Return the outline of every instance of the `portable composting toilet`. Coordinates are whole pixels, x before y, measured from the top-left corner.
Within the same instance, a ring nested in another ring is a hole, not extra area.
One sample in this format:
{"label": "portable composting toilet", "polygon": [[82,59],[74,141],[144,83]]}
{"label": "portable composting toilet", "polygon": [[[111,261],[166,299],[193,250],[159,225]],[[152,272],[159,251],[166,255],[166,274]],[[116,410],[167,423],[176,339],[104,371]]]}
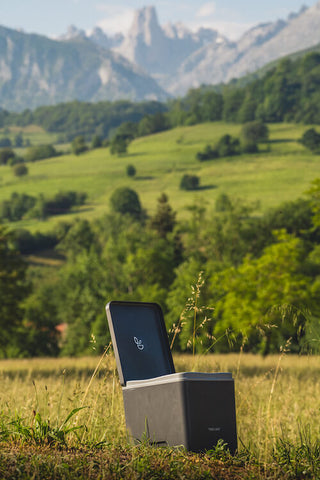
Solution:
{"label": "portable composting toilet", "polygon": [[173,362],[162,312],[160,306],[154,303],[126,302],[111,301],[107,304],[106,309],[109,327],[120,381],[122,388],[127,429],[135,442],[145,439],[154,444],[176,446],[182,445],[188,450],[196,452],[212,449],[221,438],[227,444],[232,454],[236,451],[237,443],[234,384],[231,373],[203,373],[195,372],[175,373]]}

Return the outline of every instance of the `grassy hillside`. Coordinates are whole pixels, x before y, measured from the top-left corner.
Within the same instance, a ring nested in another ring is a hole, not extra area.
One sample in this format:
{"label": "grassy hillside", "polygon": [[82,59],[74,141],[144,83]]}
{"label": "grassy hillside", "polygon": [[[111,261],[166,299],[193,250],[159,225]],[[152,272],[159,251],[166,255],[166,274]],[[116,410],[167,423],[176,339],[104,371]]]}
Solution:
{"label": "grassy hillside", "polygon": [[[29,228],[33,230],[49,230],[57,222],[79,216],[90,218],[99,216],[109,210],[109,198],[114,189],[121,186],[129,186],[138,192],[143,206],[150,214],[154,211],[160,192],[166,192],[174,209],[178,211],[179,219],[187,214],[184,207],[198,201],[213,205],[217,196],[223,192],[250,202],[259,202],[257,213],[263,212],[268,208],[299,197],[307,190],[312,180],[320,176],[320,167],[319,156],[311,154],[297,141],[308,127],[289,124],[270,124],[270,142],[267,146],[261,145],[261,153],[220,159],[199,163],[194,156],[208,143],[213,144],[223,135],[227,133],[238,137],[242,125],[219,123],[212,123],[179,128],[146,137],[139,138],[130,144],[127,154],[121,157],[111,156],[107,147],[88,152],[80,156],[66,155],[34,163],[28,164],[29,176],[19,178],[14,176],[10,166],[0,166],[0,202],[9,198],[12,192],[27,193],[31,195],[43,194],[49,197],[61,190],[85,191],[88,195],[88,202],[83,208],[66,216],[56,216],[44,222],[33,220],[19,222],[16,226]],[[180,179],[186,172],[200,176],[200,189],[191,193],[179,189]],[[137,171],[136,178],[129,178],[126,173],[127,164],[133,164]],[[30,131],[31,142],[37,143],[32,134],[42,139],[44,134]]]}
{"label": "grassy hillside", "polygon": [[13,126],[5,128],[0,129],[0,137],[6,137],[10,139],[14,144],[14,139],[16,134],[21,133],[24,140],[29,140],[33,145],[42,144],[55,143],[57,140],[57,134],[53,133],[49,133],[44,130],[41,126],[37,125],[29,125],[24,127],[17,126]]}

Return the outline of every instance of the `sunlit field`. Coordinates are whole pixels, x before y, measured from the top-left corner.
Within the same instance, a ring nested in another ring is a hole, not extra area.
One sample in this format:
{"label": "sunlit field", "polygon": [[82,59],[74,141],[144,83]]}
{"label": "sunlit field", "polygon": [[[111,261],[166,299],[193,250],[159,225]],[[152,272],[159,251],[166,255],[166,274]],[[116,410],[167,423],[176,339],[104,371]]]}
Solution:
{"label": "sunlit field", "polygon": [[[237,465],[244,469],[242,475],[229,478],[277,478],[281,471],[285,478],[320,478],[312,475],[319,471],[319,437],[320,359],[316,356],[296,356],[283,352],[266,358],[249,354],[209,355],[205,356],[175,355],[174,360],[177,371],[232,372],[235,382],[238,438],[239,453],[231,460],[224,451],[211,454],[211,461],[224,460],[229,467]],[[63,448],[73,448],[81,454],[84,448],[97,449],[106,455],[115,449],[122,449],[132,458],[134,447],[130,446],[126,430],[121,389],[117,376],[114,358],[110,352],[104,357],[16,360],[1,360],[0,365],[1,391],[0,398],[1,423],[0,438],[5,449],[10,445],[42,446],[50,446],[50,437],[45,429],[36,436],[29,432],[48,422],[52,430],[64,430]],[[178,451],[176,460],[196,458],[203,467],[209,463],[208,456],[192,455]],[[148,447],[142,444],[139,455],[153,457],[156,449],[148,453]],[[305,476],[294,477],[292,471],[298,472],[300,467],[305,469]],[[120,475],[98,478],[125,478]],[[137,477],[130,478],[162,478],[155,476]],[[171,460],[174,451],[169,449]],[[163,455],[163,450],[159,449],[159,455]]]}
{"label": "sunlit field", "polygon": [[[256,212],[260,213],[285,201],[292,201],[302,196],[314,179],[320,177],[320,167],[319,156],[311,153],[297,141],[308,127],[302,125],[284,124],[269,124],[270,141],[267,145],[261,144],[259,154],[247,154],[202,162],[196,161],[196,153],[209,144],[213,145],[223,135],[228,134],[239,137],[242,125],[229,124],[218,122],[178,128],[134,140],[129,146],[127,154],[118,157],[110,155],[109,148],[102,148],[90,151],[78,156],[67,154],[57,157],[28,164],[29,174],[24,177],[14,177],[11,166],[0,166],[0,202],[11,197],[12,192],[25,193],[36,196],[42,193],[49,198],[62,190],[66,191],[70,190],[86,192],[88,196],[87,205],[67,215],[50,217],[47,221],[29,220],[20,221],[16,226],[42,231],[53,229],[54,225],[62,220],[70,220],[76,216],[92,219],[109,211],[109,199],[113,191],[118,187],[128,186],[137,192],[143,206],[149,214],[153,214],[160,193],[165,192],[169,197],[170,203],[178,213],[179,218],[183,218],[187,213],[185,207],[199,201],[211,208],[219,194],[224,193],[256,205]],[[179,187],[183,174],[194,174],[200,177],[200,188],[196,191],[183,191]],[[37,131],[28,133],[34,145],[41,140],[45,143],[54,140],[44,132]],[[129,178],[126,173],[126,167],[130,164],[134,165],[137,171],[135,178]]]}

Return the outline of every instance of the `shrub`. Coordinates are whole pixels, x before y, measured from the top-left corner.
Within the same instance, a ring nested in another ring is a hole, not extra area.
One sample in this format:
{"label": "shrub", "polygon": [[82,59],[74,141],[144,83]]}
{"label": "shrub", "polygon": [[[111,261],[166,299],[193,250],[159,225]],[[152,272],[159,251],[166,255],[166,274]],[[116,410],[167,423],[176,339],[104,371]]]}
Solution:
{"label": "shrub", "polygon": [[52,249],[57,245],[58,241],[56,234],[52,233],[43,233],[37,232],[33,234],[25,229],[14,229],[14,246],[21,254],[25,255],[35,253],[42,250],[47,249]]}
{"label": "shrub", "polygon": [[102,147],[102,140],[100,136],[96,135],[92,138],[91,147],[92,149],[96,149]]}
{"label": "shrub", "polygon": [[244,143],[250,145],[268,141],[269,133],[268,126],[264,123],[260,121],[252,121],[244,124],[241,131],[241,137]]}
{"label": "shrub", "polygon": [[313,128],[311,128],[304,132],[304,133],[300,141],[303,145],[314,153],[316,153],[320,151],[320,134]]}
{"label": "shrub", "polygon": [[216,146],[216,149],[220,157],[231,156],[236,155],[240,153],[240,144],[239,139],[235,138],[228,134],[221,136]]}
{"label": "shrub", "polygon": [[152,115],[145,115],[140,121],[138,127],[138,136],[144,136],[159,132],[164,131],[170,128],[170,123],[166,114],[159,112]]}
{"label": "shrub", "polygon": [[6,137],[4,137],[0,139],[0,147],[10,147],[12,146],[12,142],[11,142],[10,138]]}
{"label": "shrub", "polygon": [[116,130],[116,134],[118,135],[122,135],[131,140],[133,140],[138,134],[138,124],[133,122],[128,121],[130,122],[123,122]]}
{"label": "shrub", "polygon": [[80,192],[71,191],[63,192],[65,191],[60,191],[51,199],[45,201],[45,215],[53,215],[66,213],[68,211],[74,206],[84,205],[86,198],[86,193]]}
{"label": "shrub", "polygon": [[12,156],[8,161],[8,165],[12,167],[15,165],[19,164],[24,163],[24,158],[20,156],[16,156],[16,154],[13,158]]}
{"label": "shrub", "polygon": [[[52,199],[45,199],[42,194],[37,197],[30,196],[25,194],[12,193],[10,200],[3,201],[0,205],[0,218],[10,221],[16,221],[20,220],[25,216],[28,218],[41,218],[43,219],[50,215],[62,214],[68,212],[73,206],[84,204],[86,199],[86,193],[78,192],[69,191],[65,192],[58,192]],[[14,166],[14,168],[22,166],[27,167],[23,164]]]}
{"label": "shrub", "polygon": [[[258,148],[257,143],[249,135],[243,139],[241,147],[239,138],[235,138],[228,134],[222,136],[214,147],[209,146],[211,145],[206,145],[203,151],[198,152],[196,155],[197,160],[202,162],[207,160],[214,159],[221,157],[231,156],[238,155],[243,152],[246,153],[258,153]],[[260,137],[256,133],[256,138],[267,138],[267,133],[260,132]],[[251,125],[252,129],[257,124],[265,125],[260,122],[250,122],[246,125]]]}
{"label": "shrub", "polygon": [[112,139],[110,143],[110,152],[113,156],[115,154],[119,156],[120,155],[125,154],[127,151],[127,147],[130,142],[130,140],[126,135],[116,134]]}
{"label": "shrub", "polygon": [[14,157],[15,155],[14,151],[11,148],[7,147],[0,150],[0,165],[6,165],[10,159]]}
{"label": "shrub", "polygon": [[206,145],[206,146],[202,152],[198,152],[196,155],[197,160],[200,161],[204,161],[217,158],[219,157],[219,155],[216,149],[213,149],[210,145]]}
{"label": "shrub", "polygon": [[126,169],[126,172],[129,177],[134,177],[136,174],[136,168],[132,165],[128,165]]}
{"label": "shrub", "polygon": [[23,146],[23,136],[22,132],[20,132],[16,134],[14,138],[14,146],[18,148],[24,147]]}
{"label": "shrub", "polygon": [[243,143],[241,149],[243,153],[257,153],[259,150],[258,145],[255,143]]}
{"label": "shrub", "polygon": [[84,137],[82,135],[74,138],[71,144],[72,151],[75,155],[79,155],[82,153],[86,152],[88,149],[87,145],[86,145]]}
{"label": "shrub", "polygon": [[142,210],[139,198],[137,193],[133,190],[127,187],[121,187],[116,189],[111,196],[110,201],[113,211],[123,214],[128,214],[134,217],[138,218],[142,215]]}
{"label": "shrub", "polygon": [[230,198],[227,194],[221,193],[216,199],[215,204],[215,208],[216,212],[224,212],[231,211],[233,208],[232,202]]}
{"label": "shrub", "polygon": [[151,217],[150,221],[150,225],[152,229],[156,230],[161,238],[165,238],[168,233],[172,232],[176,224],[176,212],[173,211],[168,201],[168,196],[163,192],[158,199],[158,203],[156,212],[153,217]]}
{"label": "shrub", "polygon": [[30,162],[34,162],[40,160],[57,156],[58,154],[56,150],[53,146],[49,144],[44,144],[46,145],[41,145],[33,146],[28,148],[25,155],[26,161]]}
{"label": "shrub", "polygon": [[13,192],[9,200],[5,200],[1,203],[0,208],[0,214],[1,218],[10,221],[16,221],[21,220],[28,211],[33,208],[36,202],[36,198],[25,194],[21,194]]}
{"label": "shrub", "polygon": [[180,184],[180,189],[187,190],[195,190],[199,188],[199,182],[200,184],[199,177],[194,175],[185,174],[182,178]]}
{"label": "shrub", "polygon": [[13,168],[13,172],[15,176],[23,176],[28,174],[28,170],[27,166],[23,163],[17,163]]}

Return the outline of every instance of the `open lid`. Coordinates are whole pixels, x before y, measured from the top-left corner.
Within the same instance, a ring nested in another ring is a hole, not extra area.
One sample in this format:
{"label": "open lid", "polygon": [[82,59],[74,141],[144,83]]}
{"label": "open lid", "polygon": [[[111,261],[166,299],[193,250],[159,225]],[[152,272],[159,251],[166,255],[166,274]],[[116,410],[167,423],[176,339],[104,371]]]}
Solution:
{"label": "open lid", "polygon": [[107,304],[106,309],[109,327],[115,355],[117,367],[121,385],[125,385],[127,381],[148,379],[174,373],[175,371],[161,308],[158,304],[152,303],[111,301]]}

